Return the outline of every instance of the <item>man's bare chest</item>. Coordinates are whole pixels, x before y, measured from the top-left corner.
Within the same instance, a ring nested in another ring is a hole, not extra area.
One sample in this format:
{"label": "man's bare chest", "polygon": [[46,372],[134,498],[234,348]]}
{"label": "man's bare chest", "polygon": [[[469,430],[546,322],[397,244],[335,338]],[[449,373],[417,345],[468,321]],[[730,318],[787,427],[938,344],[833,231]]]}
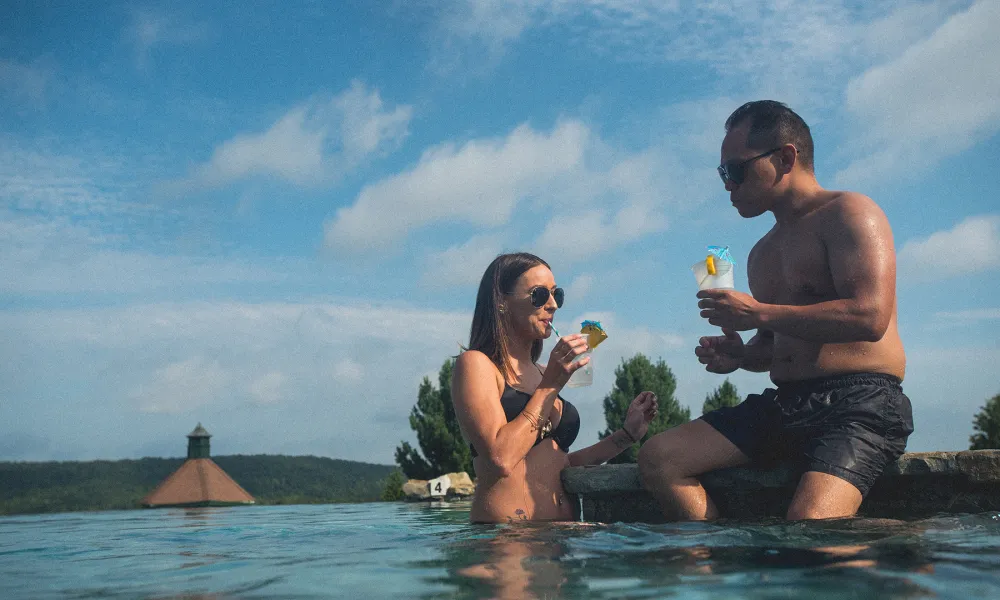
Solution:
{"label": "man's bare chest", "polygon": [[748,267],[748,275],[751,289],[755,297],[761,302],[787,304],[809,304],[836,297],[836,292],[830,270],[827,252],[821,237],[815,232],[805,229],[777,234],[771,232],[754,247]]}

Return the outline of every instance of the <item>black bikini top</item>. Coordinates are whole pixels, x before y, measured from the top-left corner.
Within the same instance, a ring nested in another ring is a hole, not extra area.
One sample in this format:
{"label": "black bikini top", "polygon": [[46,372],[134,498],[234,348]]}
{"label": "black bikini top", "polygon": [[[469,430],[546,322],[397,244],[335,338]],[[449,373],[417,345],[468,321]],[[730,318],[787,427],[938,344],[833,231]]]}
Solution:
{"label": "black bikini top", "polygon": [[[580,417],[576,408],[569,402],[559,397],[563,404],[562,415],[557,427],[546,436],[552,438],[563,452],[568,452],[570,446],[575,440],[580,430]],[[508,423],[510,422],[522,412],[531,398],[531,394],[516,389],[506,383],[500,400]],[[473,457],[478,455],[470,443],[471,452]],[[543,438],[539,438],[535,443],[536,445],[541,442]]]}

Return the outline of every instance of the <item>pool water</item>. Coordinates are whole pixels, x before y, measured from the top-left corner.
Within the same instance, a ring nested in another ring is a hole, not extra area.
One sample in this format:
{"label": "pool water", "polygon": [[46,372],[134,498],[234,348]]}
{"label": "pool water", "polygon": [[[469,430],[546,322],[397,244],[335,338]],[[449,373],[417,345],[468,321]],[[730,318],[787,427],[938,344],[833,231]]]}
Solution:
{"label": "pool water", "polygon": [[853,519],[809,523],[737,522],[666,524],[527,524],[496,526],[468,524],[468,503],[375,503],[342,505],[264,506],[188,510],[172,509],[0,517],[0,598],[602,598],[1000,598],[1000,514],[951,515],[911,522]]}

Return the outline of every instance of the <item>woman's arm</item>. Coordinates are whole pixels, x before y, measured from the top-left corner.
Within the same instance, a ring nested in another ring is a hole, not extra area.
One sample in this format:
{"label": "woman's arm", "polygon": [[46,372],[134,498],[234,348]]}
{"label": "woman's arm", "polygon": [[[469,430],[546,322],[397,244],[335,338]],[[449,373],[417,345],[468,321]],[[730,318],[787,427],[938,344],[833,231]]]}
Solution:
{"label": "woman's arm", "polygon": [[484,457],[496,475],[500,477],[508,477],[517,464],[521,462],[538,439],[541,426],[548,417],[558,393],[558,388],[546,384],[544,378],[520,415],[508,423],[501,404],[502,382],[496,367],[485,354],[477,351],[466,351],[457,359],[452,381],[451,392],[457,418],[464,435],[475,449],[478,455]]}
{"label": "woman's arm", "polygon": [[646,435],[649,425],[658,413],[658,402],[654,393],[649,391],[643,391],[630,404],[624,420],[623,427],[599,442],[591,446],[569,454],[569,461],[572,466],[597,465],[601,464],[613,458],[640,440]]}
{"label": "woman's arm", "polygon": [[607,462],[638,441],[633,439],[624,429],[619,429],[602,440],[591,446],[573,452],[568,455],[571,466],[598,465]]}

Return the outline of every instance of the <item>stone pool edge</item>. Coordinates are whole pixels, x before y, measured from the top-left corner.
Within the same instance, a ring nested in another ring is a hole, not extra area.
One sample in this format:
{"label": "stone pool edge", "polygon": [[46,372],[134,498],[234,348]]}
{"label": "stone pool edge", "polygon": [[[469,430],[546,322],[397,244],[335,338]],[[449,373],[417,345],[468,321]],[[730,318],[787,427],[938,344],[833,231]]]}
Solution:
{"label": "stone pool edge", "polygon": [[[973,513],[1000,510],[1000,450],[968,450],[970,451],[906,453],[889,466],[875,484],[859,510],[859,516],[904,519],[921,518],[943,513]],[[582,499],[583,519],[589,521],[662,523],[664,519],[655,500],[642,487],[636,464],[567,467],[560,474],[565,491]],[[733,518],[784,517],[797,480],[792,470],[785,466],[772,469],[734,468],[712,472],[699,478],[719,507],[722,516]]]}

